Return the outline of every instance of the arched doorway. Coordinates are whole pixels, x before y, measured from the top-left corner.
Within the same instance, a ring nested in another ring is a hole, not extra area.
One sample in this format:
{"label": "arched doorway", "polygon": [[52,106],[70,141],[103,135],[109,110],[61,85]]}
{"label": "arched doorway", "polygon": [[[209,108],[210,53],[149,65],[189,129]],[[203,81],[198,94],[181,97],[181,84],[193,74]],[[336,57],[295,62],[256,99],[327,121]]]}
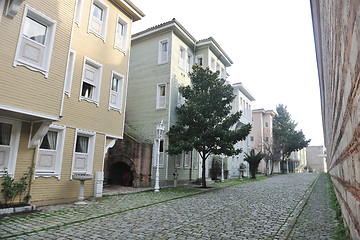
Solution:
{"label": "arched doorway", "polygon": [[116,162],[110,165],[109,169],[108,184],[115,185],[120,185],[130,187],[128,186],[133,186],[134,175],[132,169],[131,171],[131,167],[124,162]]}

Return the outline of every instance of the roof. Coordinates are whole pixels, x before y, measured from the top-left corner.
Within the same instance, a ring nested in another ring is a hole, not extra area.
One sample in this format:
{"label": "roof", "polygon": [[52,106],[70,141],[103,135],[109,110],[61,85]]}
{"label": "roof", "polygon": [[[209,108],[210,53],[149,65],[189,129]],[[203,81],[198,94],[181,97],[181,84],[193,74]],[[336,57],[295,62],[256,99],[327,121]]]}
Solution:
{"label": "roof", "polygon": [[[215,53],[220,60],[223,60],[227,63],[225,64],[228,68],[228,66],[232,66],[230,65],[234,63],[233,62],[225,52],[215,40],[213,37],[209,37],[209,38],[198,41],[197,40],[196,46],[202,46],[206,45],[210,46],[211,50]],[[222,57],[223,55],[225,58],[226,59],[221,59]]]}
{"label": "roof", "polygon": [[232,85],[234,89],[237,88],[251,101],[255,101],[255,99],[252,94],[251,94],[249,90],[246,89],[244,85],[240,82],[239,83],[235,83]]}
{"label": "roof", "polygon": [[145,14],[129,0],[112,0],[117,4],[124,10],[132,17],[134,22],[141,19],[141,18],[145,16]]}
{"label": "roof", "polygon": [[270,114],[270,115],[274,116],[277,114],[272,110],[266,110],[263,108],[259,109],[256,109],[252,110],[252,113],[256,113],[257,112]]}
{"label": "roof", "polygon": [[225,52],[215,40],[213,37],[211,37],[201,40],[197,41],[174,17],[172,20],[154,26],[139,32],[132,35],[132,40],[139,39],[149,35],[163,31],[167,31],[171,29],[185,40],[190,44],[196,46],[194,47],[199,47],[208,46],[212,51],[218,58],[219,60],[223,62],[226,67],[230,67],[233,62]]}

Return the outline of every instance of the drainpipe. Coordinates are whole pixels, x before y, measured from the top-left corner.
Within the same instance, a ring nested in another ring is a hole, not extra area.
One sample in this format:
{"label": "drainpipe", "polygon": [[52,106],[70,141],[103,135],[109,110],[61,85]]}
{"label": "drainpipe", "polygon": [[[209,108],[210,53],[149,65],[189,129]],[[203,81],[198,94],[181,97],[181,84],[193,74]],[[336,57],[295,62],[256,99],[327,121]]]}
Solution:
{"label": "drainpipe", "polygon": [[[31,169],[29,177],[28,190],[28,196],[31,196],[30,191],[31,193],[31,188],[33,177],[35,166],[35,164],[36,154],[39,148],[39,145],[37,145],[34,149],[33,155],[32,162],[30,167]],[[26,202],[29,203],[30,199],[31,198],[27,198]],[[32,127],[31,128],[32,130]]]}

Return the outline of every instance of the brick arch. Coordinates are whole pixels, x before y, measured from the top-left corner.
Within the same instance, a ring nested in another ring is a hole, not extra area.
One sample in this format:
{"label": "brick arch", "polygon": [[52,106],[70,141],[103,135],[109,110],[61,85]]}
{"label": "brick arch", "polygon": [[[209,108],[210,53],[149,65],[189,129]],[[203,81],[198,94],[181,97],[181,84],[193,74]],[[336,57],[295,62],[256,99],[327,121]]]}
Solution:
{"label": "brick arch", "polygon": [[133,186],[135,187],[150,186],[151,170],[151,161],[152,145],[150,144],[140,142],[129,136],[124,133],[124,139],[120,139],[116,141],[113,147],[109,148],[105,158],[104,171],[105,182],[109,184],[108,180],[111,180],[109,176],[114,167],[118,166],[120,164],[124,164],[128,166],[130,171],[133,176]]}

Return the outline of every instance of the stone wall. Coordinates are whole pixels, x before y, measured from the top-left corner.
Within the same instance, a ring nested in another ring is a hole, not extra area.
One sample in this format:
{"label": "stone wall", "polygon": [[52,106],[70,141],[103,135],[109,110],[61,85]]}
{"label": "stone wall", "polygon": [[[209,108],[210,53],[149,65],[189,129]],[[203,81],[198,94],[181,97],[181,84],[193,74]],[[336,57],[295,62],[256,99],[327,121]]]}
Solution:
{"label": "stone wall", "polygon": [[360,120],[359,98],[360,92],[360,77],[359,73],[360,67],[360,56],[359,52],[360,42],[360,37],[359,33],[360,25],[360,0],[341,1],[333,0],[310,0],[311,4],[317,59],[320,88],[325,146],[327,150],[327,166],[332,178],[337,196],[340,203],[345,224],[350,228],[351,239],[360,239]]}

